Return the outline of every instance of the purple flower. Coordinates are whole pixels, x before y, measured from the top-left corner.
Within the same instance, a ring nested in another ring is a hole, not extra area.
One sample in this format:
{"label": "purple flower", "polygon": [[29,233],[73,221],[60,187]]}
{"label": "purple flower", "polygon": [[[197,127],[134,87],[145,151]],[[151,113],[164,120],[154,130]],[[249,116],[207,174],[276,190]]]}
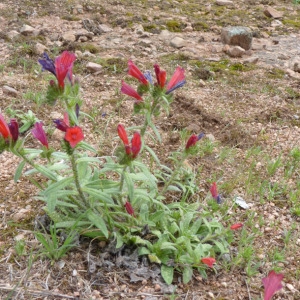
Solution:
{"label": "purple flower", "polygon": [[42,66],[42,70],[46,70],[50,72],[56,77],[56,70],[54,62],[52,59],[50,59],[46,52],[44,52],[43,57],[43,59],[39,59],[38,61]]}
{"label": "purple flower", "polygon": [[36,122],[33,129],[31,131],[34,137],[39,140],[42,144],[43,145],[48,149],[48,142],[47,137],[43,128],[43,122]]}

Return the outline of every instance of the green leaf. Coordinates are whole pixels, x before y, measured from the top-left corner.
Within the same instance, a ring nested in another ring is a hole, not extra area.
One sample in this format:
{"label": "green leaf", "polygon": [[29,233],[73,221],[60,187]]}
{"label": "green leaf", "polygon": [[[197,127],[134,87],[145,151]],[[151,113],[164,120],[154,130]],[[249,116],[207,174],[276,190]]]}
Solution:
{"label": "green leaf", "polygon": [[221,253],[221,254],[228,253],[228,251],[229,250],[225,249],[224,245],[220,242],[216,240],[213,241],[216,246],[220,249]]}
{"label": "green leaf", "polygon": [[41,194],[48,195],[50,195],[57,192],[58,191],[63,189],[69,185],[70,183],[74,181],[74,178],[72,177],[67,177],[69,178],[65,178],[54,183],[50,184],[48,188],[44,190]]}
{"label": "green leaf", "polygon": [[44,175],[46,177],[52,180],[57,181],[57,177],[55,173],[51,172],[47,167],[40,165],[36,165],[35,167],[37,171]]}
{"label": "green leaf", "polygon": [[175,251],[177,250],[173,243],[169,242],[163,242],[162,244],[161,242],[160,249],[174,250]]}
{"label": "green leaf", "polygon": [[160,163],[159,159],[155,153],[149,146],[145,145],[144,147],[146,151],[148,151],[153,158],[155,160],[158,165],[160,165]]}
{"label": "green leaf", "polygon": [[144,247],[140,247],[138,250],[138,254],[139,256],[143,255],[147,255],[151,253],[150,252],[148,248]]}
{"label": "green leaf", "polygon": [[162,265],[161,268],[161,274],[166,283],[169,285],[172,283],[174,274],[174,267],[166,266],[167,265]]}
{"label": "green leaf", "polygon": [[183,270],[183,283],[186,284],[190,281],[193,275],[193,271],[192,267],[188,266],[186,266]]}
{"label": "green leaf", "polygon": [[151,263],[154,263],[161,264],[161,260],[154,254],[149,254],[148,257]]}
{"label": "green leaf", "polygon": [[14,182],[17,182],[19,179],[22,173],[22,171],[26,163],[24,160],[18,165],[18,166],[15,173],[14,178]]}
{"label": "green leaf", "polygon": [[124,244],[123,237],[119,232],[115,232],[115,236],[117,241],[116,245],[116,249],[119,249]]}
{"label": "green leaf", "polygon": [[100,215],[98,215],[91,211],[90,210],[87,214],[88,219],[92,222],[93,225],[100,229],[106,238],[108,238],[109,234],[105,223],[103,219]]}
{"label": "green leaf", "polygon": [[90,151],[94,153],[97,153],[97,149],[96,151],[92,146],[87,143],[83,141],[82,141],[78,144],[78,148],[81,148],[85,150]]}
{"label": "green leaf", "polygon": [[80,159],[79,157],[76,161],[77,164],[83,162],[87,162],[91,163],[93,163],[91,162],[100,163],[100,160],[96,157],[81,157]]}
{"label": "green leaf", "polygon": [[106,203],[110,204],[114,204],[114,201],[112,199],[109,195],[109,194],[102,192],[99,190],[91,188],[84,186],[83,188],[82,186],[82,191],[87,193],[94,197],[95,197],[96,200],[99,200]]}
{"label": "green leaf", "polygon": [[197,235],[196,234],[198,233],[199,229],[200,228],[202,224],[202,220],[201,218],[197,218],[193,223],[192,227],[190,229],[191,234]]}
{"label": "green leaf", "polygon": [[148,123],[151,128],[154,132],[157,137],[157,138],[160,144],[161,142],[161,137],[159,132],[154,124],[150,121],[149,123]]}
{"label": "green leaf", "polygon": [[128,192],[128,196],[131,201],[133,200],[134,196],[134,185],[132,180],[130,176],[127,172],[124,172],[123,175],[127,186]]}

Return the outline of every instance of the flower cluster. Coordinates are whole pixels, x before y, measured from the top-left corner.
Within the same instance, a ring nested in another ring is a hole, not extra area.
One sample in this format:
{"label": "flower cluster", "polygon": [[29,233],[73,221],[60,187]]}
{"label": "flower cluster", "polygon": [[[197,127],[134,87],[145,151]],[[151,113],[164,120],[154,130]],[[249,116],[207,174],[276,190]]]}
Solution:
{"label": "flower cluster", "polygon": [[125,151],[127,156],[130,158],[135,159],[139,153],[141,149],[141,137],[139,133],[135,131],[131,140],[131,146],[130,146],[128,137],[125,129],[123,125],[121,124],[119,124],[117,128],[118,134],[121,139],[122,140],[125,147]]}
{"label": "flower cluster", "polygon": [[[54,60],[50,59],[46,52],[45,54],[44,52],[43,59],[38,60],[38,61],[42,66],[44,71],[45,70],[46,70],[50,72],[56,77],[58,82],[58,86],[60,90],[63,90],[64,88],[65,83],[64,82],[66,77],[68,77],[69,81],[72,82],[73,66],[73,64],[76,59],[75,53],[71,53],[67,51],[65,51],[53,61]],[[49,82],[52,83],[53,85],[53,82]]]}
{"label": "flower cluster", "polygon": [[84,135],[81,128],[78,126],[70,126],[69,121],[68,114],[66,113],[64,114],[64,118],[63,120],[57,119],[53,120],[56,126],[56,128],[64,132],[65,132],[65,139],[70,145],[73,148],[81,141],[84,139]]}
{"label": "flower cluster", "polygon": [[4,140],[8,140],[10,139],[14,142],[16,142],[18,138],[19,134],[19,126],[15,118],[10,119],[10,123],[6,123],[4,118],[0,113],[0,137],[4,138]]}
{"label": "flower cluster", "polygon": [[222,201],[221,197],[217,190],[217,186],[216,182],[213,182],[212,186],[210,187],[210,191],[212,196],[216,201],[219,205],[220,203],[221,205]]}
{"label": "flower cluster", "polygon": [[[172,92],[176,89],[183,86],[186,82],[184,73],[184,69],[178,66],[176,69],[169,82],[167,84],[166,75],[167,77],[166,71],[161,69],[158,64],[154,64],[154,69],[156,77],[156,82],[154,92],[157,92],[157,89],[164,91],[166,95],[170,94]],[[133,77],[139,80],[142,85],[145,86],[153,85],[153,81],[150,73],[148,70],[144,75],[140,70],[131,60],[128,63],[128,74]],[[121,91],[122,93],[134,98],[139,102],[143,100],[142,96],[133,88],[122,80],[122,84]]]}

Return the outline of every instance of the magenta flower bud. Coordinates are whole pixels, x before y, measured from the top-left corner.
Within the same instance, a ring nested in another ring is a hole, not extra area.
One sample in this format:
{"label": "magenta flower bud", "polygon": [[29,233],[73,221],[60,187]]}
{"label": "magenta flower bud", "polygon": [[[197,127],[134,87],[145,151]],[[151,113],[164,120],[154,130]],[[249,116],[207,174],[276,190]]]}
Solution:
{"label": "magenta flower bud", "polygon": [[43,145],[48,149],[48,142],[47,137],[43,128],[43,122],[36,122],[33,129],[31,131],[34,137],[39,140],[42,144]]}
{"label": "magenta flower bud", "polygon": [[125,205],[124,205],[127,212],[129,214],[133,216],[134,216],[134,210],[130,202],[126,201]]}
{"label": "magenta flower bud", "polygon": [[19,135],[19,126],[16,120],[16,119],[12,118],[14,119],[11,119],[9,124],[8,125],[12,138],[12,139],[15,143],[18,139]]}
{"label": "magenta flower bud", "polygon": [[50,86],[54,87],[55,85],[55,81],[54,80],[50,80],[49,83]]}

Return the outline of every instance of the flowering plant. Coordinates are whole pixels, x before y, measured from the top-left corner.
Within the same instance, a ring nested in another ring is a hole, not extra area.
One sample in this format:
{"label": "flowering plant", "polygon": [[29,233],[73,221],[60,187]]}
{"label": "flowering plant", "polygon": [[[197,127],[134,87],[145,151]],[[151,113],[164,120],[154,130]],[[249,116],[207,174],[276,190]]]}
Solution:
{"label": "flowering plant", "polygon": [[[141,114],[144,119],[140,127],[136,127],[133,134],[121,124],[117,125],[116,132],[123,143],[116,152],[117,156],[97,157],[97,150],[84,141],[85,136],[84,131],[80,126],[80,109],[81,103],[79,84],[74,82],[72,69],[75,58],[74,54],[65,51],[53,61],[46,53],[39,62],[45,70],[49,71],[56,77],[57,82],[51,80],[47,94],[48,100],[53,104],[60,100],[65,110],[63,119],[54,119],[54,127],[65,133],[60,151],[51,148],[51,141],[45,131],[43,122],[37,122],[31,131],[33,136],[41,143],[42,147],[37,149],[24,148],[25,141],[18,136],[18,122],[13,118],[8,124],[0,114],[1,151],[10,151],[22,159],[16,171],[15,180],[19,179],[26,164],[31,169],[24,171],[25,175],[34,176],[38,173],[47,178],[44,182],[33,181],[40,190],[37,198],[45,203],[44,209],[51,219],[56,228],[76,229],[79,234],[98,239],[115,240],[117,250],[126,243],[135,244],[140,255],[146,255],[150,261],[161,265],[161,273],[168,285],[172,282],[175,269],[182,272],[184,284],[191,280],[194,268],[204,276],[207,266],[212,269],[218,255],[229,252],[229,246],[225,233],[242,226],[236,225],[230,229],[225,229],[217,216],[213,216],[206,206],[196,196],[196,201],[186,201],[196,194],[197,186],[193,172],[184,166],[184,162],[188,156],[197,154],[201,146],[201,140],[205,134],[192,134],[178,151],[171,153],[170,158],[174,163],[173,168],[162,164],[154,150],[147,146],[147,135],[152,130],[160,144],[162,140],[160,134],[154,123],[154,118],[160,114],[162,109],[168,114],[173,91],[184,85],[186,81],[183,67],[177,67],[171,79],[167,82],[167,74],[158,64],[154,64],[155,83],[149,70],[143,74],[131,60],[128,64],[128,73],[140,82],[136,90],[122,80],[120,92],[135,99],[133,104],[135,113]],[[214,182],[211,192],[213,197],[219,203],[220,198]],[[145,152],[155,159],[155,167],[150,168],[149,157]],[[170,194],[175,195],[170,202]]]}

